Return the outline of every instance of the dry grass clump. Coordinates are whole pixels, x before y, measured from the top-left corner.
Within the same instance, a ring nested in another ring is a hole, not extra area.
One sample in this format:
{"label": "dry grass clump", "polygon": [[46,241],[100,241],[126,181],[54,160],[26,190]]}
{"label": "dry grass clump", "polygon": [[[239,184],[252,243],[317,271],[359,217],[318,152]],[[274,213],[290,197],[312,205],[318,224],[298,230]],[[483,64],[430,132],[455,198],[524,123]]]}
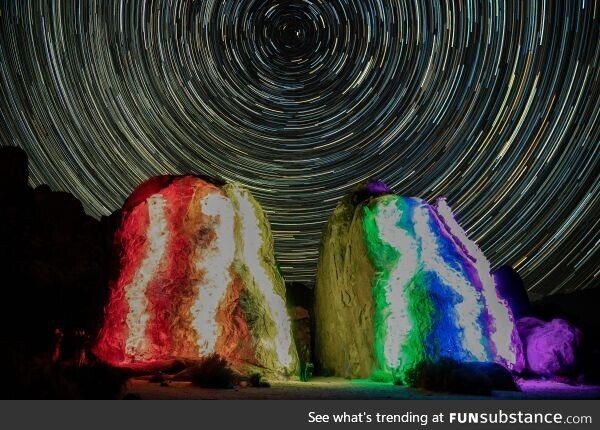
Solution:
{"label": "dry grass clump", "polygon": [[235,372],[231,368],[226,360],[218,354],[210,354],[200,360],[198,364],[189,370],[190,380],[193,385],[205,388],[215,388],[222,389],[231,388],[235,385],[237,377]]}

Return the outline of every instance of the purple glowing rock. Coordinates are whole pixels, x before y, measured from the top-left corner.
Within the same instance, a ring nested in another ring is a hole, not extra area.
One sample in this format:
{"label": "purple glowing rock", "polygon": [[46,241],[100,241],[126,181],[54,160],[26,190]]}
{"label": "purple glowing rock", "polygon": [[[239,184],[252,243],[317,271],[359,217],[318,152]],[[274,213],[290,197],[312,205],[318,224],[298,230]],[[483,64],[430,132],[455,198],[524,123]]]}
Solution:
{"label": "purple glowing rock", "polygon": [[393,192],[389,186],[385,182],[378,180],[374,180],[367,183],[365,191],[370,195],[377,196],[375,195],[389,194]]}
{"label": "purple glowing rock", "polygon": [[515,319],[519,319],[526,316],[531,315],[531,307],[525,286],[523,281],[517,272],[511,266],[502,266],[492,272],[492,274],[498,294],[505,299]]}
{"label": "purple glowing rock", "polygon": [[564,320],[557,319],[547,322],[531,317],[525,317],[517,321],[517,327],[523,343],[525,352],[527,369],[536,374],[546,376],[553,376],[567,374],[576,368],[578,352],[582,341],[582,334],[576,327]]}
{"label": "purple glowing rock", "polygon": [[384,182],[380,180],[368,180],[370,181],[361,183],[355,188],[350,196],[350,200],[351,204],[355,206],[366,200],[388,194],[393,194],[393,192],[389,186]]}

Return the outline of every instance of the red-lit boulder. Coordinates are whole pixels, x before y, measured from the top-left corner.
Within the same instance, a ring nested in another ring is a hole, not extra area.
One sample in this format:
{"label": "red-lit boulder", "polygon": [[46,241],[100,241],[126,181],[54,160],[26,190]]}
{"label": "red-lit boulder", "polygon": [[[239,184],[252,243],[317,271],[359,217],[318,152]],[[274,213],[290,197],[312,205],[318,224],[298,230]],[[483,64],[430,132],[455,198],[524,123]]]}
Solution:
{"label": "red-lit boulder", "polygon": [[108,362],[119,365],[177,358],[198,358],[217,353],[239,370],[255,367],[278,374],[290,374],[295,370],[297,357],[285,302],[285,286],[275,264],[270,226],[261,208],[249,192],[236,186],[219,184],[193,176],[154,178],[139,186],[125,204],[117,240],[122,254],[119,277],[112,291],[99,341],[95,349],[96,354]]}

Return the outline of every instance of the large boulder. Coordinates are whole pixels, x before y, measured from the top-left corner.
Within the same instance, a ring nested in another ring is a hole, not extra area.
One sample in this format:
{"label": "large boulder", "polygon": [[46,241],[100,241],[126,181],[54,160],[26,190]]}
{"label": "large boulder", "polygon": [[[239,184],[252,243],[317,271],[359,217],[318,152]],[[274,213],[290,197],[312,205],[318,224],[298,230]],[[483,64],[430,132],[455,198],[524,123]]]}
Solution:
{"label": "large boulder", "polygon": [[532,373],[543,376],[553,376],[568,375],[577,370],[579,351],[582,344],[582,336],[580,331],[573,325],[562,319],[554,319],[548,322],[532,317],[525,317],[517,321],[517,326],[524,345],[527,369]]}
{"label": "large boulder", "polygon": [[378,380],[386,373],[406,382],[408,373],[422,362],[434,362],[446,358],[461,362],[479,361],[496,362],[514,370],[523,368],[521,345],[508,304],[498,293],[490,273],[490,264],[475,243],[470,240],[459,226],[444,199],[439,199],[434,206],[418,198],[386,194],[381,187],[376,187],[377,194],[369,196],[367,186],[340,202],[332,214],[322,238],[315,291],[316,351],[321,367],[346,377],[366,377],[376,372]]}
{"label": "large boulder", "polygon": [[197,359],[214,354],[220,355],[239,371],[244,372],[256,368],[278,375],[291,375],[296,369],[297,355],[292,336],[290,320],[285,303],[285,285],[275,263],[270,225],[263,211],[249,192],[234,185],[228,185],[193,176],[152,178],[138,187],[124,205],[117,243],[122,256],[118,278],[112,290],[104,325],[94,353],[114,365],[125,365],[177,358]]}

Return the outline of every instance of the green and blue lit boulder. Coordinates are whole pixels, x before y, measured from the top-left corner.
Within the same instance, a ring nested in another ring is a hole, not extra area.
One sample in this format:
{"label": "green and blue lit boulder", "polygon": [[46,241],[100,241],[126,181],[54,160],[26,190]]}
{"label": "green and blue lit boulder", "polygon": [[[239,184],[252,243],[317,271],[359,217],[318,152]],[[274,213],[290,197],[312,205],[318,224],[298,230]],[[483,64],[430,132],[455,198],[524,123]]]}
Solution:
{"label": "green and blue lit boulder", "polygon": [[459,362],[496,362],[512,370],[521,370],[523,366],[522,348],[512,315],[505,299],[500,296],[490,272],[490,264],[476,244],[470,240],[458,224],[445,200],[440,198],[433,206],[420,199],[390,194],[382,183],[370,183],[339,203],[331,217],[322,238],[315,291],[316,353],[321,367],[341,376],[352,378],[374,377],[406,383],[408,374],[421,363],[449,359]]}

